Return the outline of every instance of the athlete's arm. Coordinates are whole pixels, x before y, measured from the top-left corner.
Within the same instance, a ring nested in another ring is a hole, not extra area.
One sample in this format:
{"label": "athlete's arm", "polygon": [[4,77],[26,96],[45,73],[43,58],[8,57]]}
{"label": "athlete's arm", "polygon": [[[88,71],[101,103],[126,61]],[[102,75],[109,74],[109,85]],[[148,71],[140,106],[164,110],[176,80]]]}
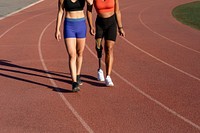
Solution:
{"label": "athlete's arm", "polygon": [[121,14],[121,12],[119,8],[119,1],[117,0],[115,0],[115,11],[118,28],[118,31],[120,35],[125,37],[125,33],[123,29],[122,21],[121,17],[122,19]]}
{"label": "athlete's arm", "polygon": [[93,23],[92,12],[93,4],[91,5],[87,5],[87,18],[90,29],[90,33],[91,35],[95,35],[95,29]]}
{"label": "athlete's arm", "polygon": [[55,38],[59,41],[61,39],[61,35],[60,28],[63,16],[64,12],[64,3],[63,5],[64,1],[65,0],[58,0],[58,9],[57,18],[56,25],[55,34]]}

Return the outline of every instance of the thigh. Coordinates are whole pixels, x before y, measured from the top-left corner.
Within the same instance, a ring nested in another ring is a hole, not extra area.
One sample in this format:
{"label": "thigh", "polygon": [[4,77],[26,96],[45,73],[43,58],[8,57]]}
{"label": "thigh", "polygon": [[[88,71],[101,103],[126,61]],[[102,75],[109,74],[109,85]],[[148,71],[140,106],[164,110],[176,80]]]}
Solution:
{"label": "thigh", "polygon": [[117,33],[117,27],[116,22],[112,22],[114,23],[112,24],[106,29],[105,34],[105,40],[109,40],[116,41]]}
{"label": "thigh", "polygon": [[101,23],[97,21],[99,21],[100,20],[96,20],[96,24],[95,27],[96,25],[96,30],[95,39],[98,39],[103,38],[104,34],[104,30]]}
{"label": "thigh", "polygon": [[77,47],[76,48],[78,53],[79,51],[79,53],[84,51],[85,45],[85,40],[87,39],[83,38],[79,38],[75,39],[77,40]]}
{"label": "thigh", "polygon": [[115,42],[115,41],[110,40],[106,40],[105,43],[105,50],[112,50],[114,46]]}
{"label": "thigh", "polygon": [[70,56],[74,56],[76,53],[76,38],[66,38],[65,41],[66,48],[68,52],[68,53]]}

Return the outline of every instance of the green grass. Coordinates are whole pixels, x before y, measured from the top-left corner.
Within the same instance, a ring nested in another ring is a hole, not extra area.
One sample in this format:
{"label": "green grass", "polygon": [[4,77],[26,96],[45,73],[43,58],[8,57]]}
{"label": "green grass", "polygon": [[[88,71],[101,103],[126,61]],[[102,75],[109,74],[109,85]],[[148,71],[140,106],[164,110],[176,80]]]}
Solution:
{"label": "green grass", "polygon": [[193,28],[195,28],[199,30],[200,30],[200,1],[197,1],[189,3],[182,5],[178,6],[173,9],[172,14],[176,19],[182,23],[187,25]]}

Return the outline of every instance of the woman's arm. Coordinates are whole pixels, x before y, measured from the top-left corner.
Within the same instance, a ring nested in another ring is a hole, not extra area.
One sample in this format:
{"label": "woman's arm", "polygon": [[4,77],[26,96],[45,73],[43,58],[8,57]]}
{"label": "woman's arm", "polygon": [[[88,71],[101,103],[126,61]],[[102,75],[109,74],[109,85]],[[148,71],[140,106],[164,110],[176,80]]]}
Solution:
{"label": "woman's arm", "polygon": [[121,12],[119,8],[119,1],[117,0],[115,0],[115,11],[116,17],[118,28],[119,33],[120,35],[125,37],[125,33],[123,29],[122,21]]}
{"label": "woman's arm", "polygon": [[56,25],[55,34],[55,38],[59,41],[61,39],[61,35],[60,28],[63,16],[64,12],[64,3],[63,5],[64,1],[65,0],[58,0],[58,9],[57,18]]}
{"label": "woman's arm", "polygon": [[90,33],[91,35],[95,35],[95,29],[93,25],[92,12],[93,4],[91,5],[87,5],[87,18],[90,29]]}

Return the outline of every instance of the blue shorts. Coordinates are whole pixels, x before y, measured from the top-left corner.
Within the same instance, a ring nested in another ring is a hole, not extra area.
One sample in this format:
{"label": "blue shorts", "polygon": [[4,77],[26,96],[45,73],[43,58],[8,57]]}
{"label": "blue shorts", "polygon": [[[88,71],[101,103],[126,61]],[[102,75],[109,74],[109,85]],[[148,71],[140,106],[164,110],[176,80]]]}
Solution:
{"label": "blue shorts", "polygon": [[64,23],[64,38],[86,38],[86,30],[87,30],[86,26],[86,22],[85,18],[80,18],[76,19],[72,18],[65,18]]}

